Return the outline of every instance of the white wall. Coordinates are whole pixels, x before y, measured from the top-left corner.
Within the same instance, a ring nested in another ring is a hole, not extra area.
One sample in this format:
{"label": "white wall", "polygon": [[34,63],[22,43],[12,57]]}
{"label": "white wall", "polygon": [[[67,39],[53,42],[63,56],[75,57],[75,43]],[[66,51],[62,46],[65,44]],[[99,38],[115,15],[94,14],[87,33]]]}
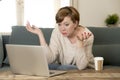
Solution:
{"label": "white wall", "polygon": [[107,17],[108,14],[117,13],[119,16],[120,18],[120,0],[79,0],[79,5],[80,19],[80,24],[86,26],[92,26],[99,27],[103,27],[105,26],[105,22],[104,22],[106,17]]}

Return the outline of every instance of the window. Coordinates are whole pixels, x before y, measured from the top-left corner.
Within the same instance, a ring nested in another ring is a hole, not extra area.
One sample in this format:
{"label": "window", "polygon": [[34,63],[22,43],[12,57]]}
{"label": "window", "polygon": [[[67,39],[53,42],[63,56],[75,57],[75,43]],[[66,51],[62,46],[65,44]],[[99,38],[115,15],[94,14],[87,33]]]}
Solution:
{"label": "window", "polygon": [[42,27],[53,27],[54,26],[53,22],[54,24],[54,13],[55,15],[54,10],[54,0],[25,0],[24,9],[25,15],[24,13],[25,18],[25,22],[24,20],[25,24],[27,20],[31,22],[29,23],[31,23],[39,27],[39,26]]}
{"label": "window", "polygon": [[15,0],[1,0],[0,3],[0,32],[11,32],[11,26],[15,25],[16,23],[16,10],[15,6],[16,8],[15,4]]}
{"label": "window", "polygon": [[[56,5],[59,7],[68,6],[69,4],[69,0],[25,0],[24,3],[24,13],[25,11],[24,17],[25,15],[24,20],[24,26],[28,20],[31,24],[37,25],[35,26],[39,27],[43,27],[46,28],[44,27],[50,28],[55,27],[55,19],[56,9],[55,11]],[[59,5],[61,6],[58,6]]]}
{"label": "window", "polygon": [[61,0],[60,5],[60,7],[69,6],[70,4],[70,0]]}
{"label": "window", "polygon": [[[15,25],[26,25],[27,20],[31,22],[30,23],[35,25],[39,27],[44,27],[51,28],[55,26],[55,16],[56,12],[60,7],[67,6],[70,4],[70,0],[1,0],[0,3],[0,22],[1,20],[0,25],[0,32],[11,32],[11,27]],[[18,4],[20,3],[23,2],[23,4],[22,5]]]}

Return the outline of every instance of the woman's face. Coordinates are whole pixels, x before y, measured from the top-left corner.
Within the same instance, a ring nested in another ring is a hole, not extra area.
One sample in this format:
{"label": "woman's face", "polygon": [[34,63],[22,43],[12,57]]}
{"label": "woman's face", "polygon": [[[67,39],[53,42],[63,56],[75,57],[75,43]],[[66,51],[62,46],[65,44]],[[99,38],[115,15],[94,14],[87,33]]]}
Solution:
{"label": "woman's face", "polygon": [[58,23],[58,26],[60,31],[63,36],[68,37],[72,35],[74,31],[75,27],[77,27],[77,24],[76,26],[77,23],[73,23],[73,22],[70,17],[66,16],[68,17],[65,17],[63,21],[60,23]]}

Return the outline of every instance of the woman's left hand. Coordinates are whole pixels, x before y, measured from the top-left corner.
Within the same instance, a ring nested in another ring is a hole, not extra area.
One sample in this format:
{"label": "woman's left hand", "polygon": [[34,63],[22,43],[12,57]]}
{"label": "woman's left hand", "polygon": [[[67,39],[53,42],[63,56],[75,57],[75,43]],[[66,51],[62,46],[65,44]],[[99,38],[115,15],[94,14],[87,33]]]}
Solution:
{"label": "woman's left hand", "polygon": [[77,36],[78,40],[83,41],[84,41],[89,38],[92,34],[91,32],[83,31],[83,32],[78,34]]}

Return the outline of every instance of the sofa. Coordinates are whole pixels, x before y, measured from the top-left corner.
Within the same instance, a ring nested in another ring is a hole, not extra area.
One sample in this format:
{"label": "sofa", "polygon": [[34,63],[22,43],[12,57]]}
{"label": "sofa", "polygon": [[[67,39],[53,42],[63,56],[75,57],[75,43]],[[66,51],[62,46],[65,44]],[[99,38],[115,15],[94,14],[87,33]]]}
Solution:
{"label": "sofa", "polygon": [[[112,28],[104,27],[90,27],[92,26],[88,27],[92,32],[94,35],[94,41],[92,50],[93,52],[93,54],[96,58],[96,56],[100,56],[104,57],[104,66],[108,66],[113,67],[115,66],[120,67],[120,28],[118,27],[110,27]],[[4,68],[7,64],[9,67],[9,61],[7,56],[7,52],[6,49],[5,44],[18,44],[23,45],[21,44],[28,45],[40,45],[39,41],[38,36],[34,34],[27,31],[25,27],[26,26],[12,26],[12,31],[10,35],[1,35],[0,40],[0,58],[1,58],[0,60],[1,68]],[[43,32],[46,40],[49,45],[49,42],[53,28],[41,28],[41,29]]]}

